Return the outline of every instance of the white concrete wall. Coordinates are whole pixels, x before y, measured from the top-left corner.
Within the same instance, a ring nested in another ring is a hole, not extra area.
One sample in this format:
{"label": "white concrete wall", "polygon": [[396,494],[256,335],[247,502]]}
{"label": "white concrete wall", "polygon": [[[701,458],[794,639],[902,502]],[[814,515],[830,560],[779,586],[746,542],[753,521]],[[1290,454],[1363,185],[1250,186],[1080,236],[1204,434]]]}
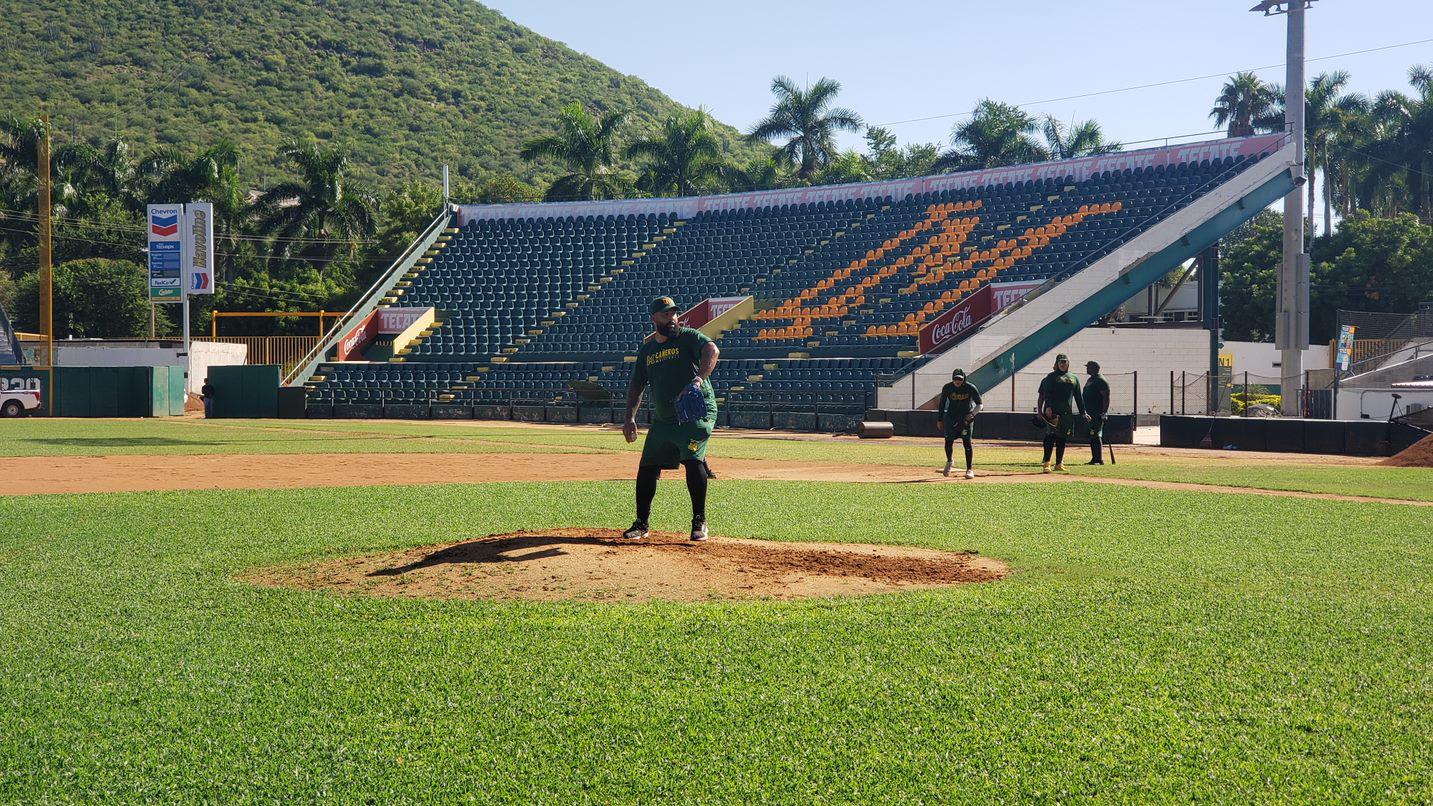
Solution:
{"label": "white concrete wall", "polygon": [[[1222,352],[1230,353],[1233,357],[1233,369],[1236,375],[1247,372],[1252,376],[1260,376],[1273,379],[1276,384],[1281,376],[1281,365],[1279,352],[1271,342],[1243,342],[1226,340]],[[1331,367],[1329,345],[1313,345],[1303,352],[1302,364],[1305,370],[1327,369]]]}
{"label": "white concrete wall", "polygon": [[[1206,395],[1203,383],[1194,380],[1208,372],[1208,335],[1206,330],[1187,328],[1096,328],[1082,330],[1055,349],[1037,359],[1014,377],[983,393],[986,408],[992,410],[1034,411],[1039,382],[1053,367],[1055,356],[1062,353],[1069,356],[1072,371],[1085,381],[1085,361],[1094,360],[1101,364],[1101,373],[1111,385],[1111,407],[1115,413],[1134,413],[1137,399],[1139,413],[1168,413],[1170,401],[1170,372],[1187,374],[1189,389],[1176,389],[1175,407],[1203,410]],[[920,370],[921,380],[916,387],[922,389],[938,381],[943,384],[949,377],[949,370]]]}
{"label": "white concrete wall", "polygon": [[1400,395],[1398,414],[1406,413],[1411,404],[1415,407],[1433,407],[1433,390],[1381,388],[1374,389],[1340,389],[1336,409],[1337,419],[1343,420],[1360,419],[1387,420],[1394,401],[1392,396],[1395,392]]}
{"label": "white concrete wall", "polygon": [[[56,364],[62,366],[112,367],[125,366],[178,366],[184,364],[182,342],[177,340],[146,341],[142,340],[63,340],[56,342]],[[241,365],[246,362],[247,349],[246,345],[208,342],[191,342],[190,371],[187,385],[190,392],[198,394],[209,367],[221,365]]]}

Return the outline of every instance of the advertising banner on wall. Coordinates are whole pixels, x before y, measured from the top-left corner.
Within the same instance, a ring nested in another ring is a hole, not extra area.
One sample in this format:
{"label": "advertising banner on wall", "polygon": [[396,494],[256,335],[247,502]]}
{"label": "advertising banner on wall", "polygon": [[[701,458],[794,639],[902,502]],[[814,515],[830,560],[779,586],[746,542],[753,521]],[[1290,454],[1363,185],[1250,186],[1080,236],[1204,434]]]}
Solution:
{"label": "advertising banner on wall", "polygon": [[941,352],[954,344],[980,324],[1021,299],[1042,284],[1040,280],[1024,282],[986,284],[957,304],[948,309],[922,327],[918,335],[920,353],[927,354]]}

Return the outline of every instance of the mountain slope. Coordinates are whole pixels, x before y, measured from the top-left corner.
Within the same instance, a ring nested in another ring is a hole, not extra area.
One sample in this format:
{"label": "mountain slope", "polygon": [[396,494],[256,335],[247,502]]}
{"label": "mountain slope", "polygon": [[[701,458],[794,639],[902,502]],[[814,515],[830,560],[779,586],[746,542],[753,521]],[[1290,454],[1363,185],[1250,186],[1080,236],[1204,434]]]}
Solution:
{"label": "mountain slope", "polygon": [[[61,139],[99,140],[118,133],[141,150],[159,142],[195,148],[228,136],[243,147],[246,176],[261,183],[273,170],[273,153],[284,136],[308,133],[350,146],[358,176],[385,183],[402,178],[435,177],[444,162],[468,177],[499,170],[538,180],[553,175],[554,166],[529,166],[516,157],[521,140],[553,130],[559,106],[572,101],[631,110],[632,132],[644,130],[682,107],[648,85],[522,27],[470,0],[433,0],[423,3],[376,0],[89,0],[0,0],[0,113],[28,115],[49,111]],[[732,129],[723,126],[721,135],[742,156],[751,153]]]}

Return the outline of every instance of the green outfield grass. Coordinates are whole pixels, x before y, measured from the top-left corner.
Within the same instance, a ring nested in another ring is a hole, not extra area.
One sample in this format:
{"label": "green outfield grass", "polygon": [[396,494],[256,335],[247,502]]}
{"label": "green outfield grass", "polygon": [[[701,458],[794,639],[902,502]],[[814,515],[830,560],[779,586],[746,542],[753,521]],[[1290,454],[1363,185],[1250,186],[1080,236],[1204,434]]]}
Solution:
{"label": "green outfield grass", "polygon": [[[188,420],[32,420],[9,422],[0,433],[0,456],[165,454],[351,453],[356,452],[446,453],[638,451],[641,444],[628,446],[615,429],[514,427],[496,423],[388,422],[333,420],[210,421]],[[1433,469],[1328,464],[1328,459],[1269,463],[1220,452],[1197,458],[1134,454],[1118,446],[1119,464],[1087,468],[1088,447],[1072,444],[1068,456],[1073,474],[1278,490],[1433,501]],[[857,441],[849,438],[751,438],[751,432],[739,432],[742,438],[722,438],[734,432],[719,432],[710,452],[714,463],[725,457],[876,464],[937,469],[944,463],[941,443],[933,438],[927,445]],[[980,445],[976,462],[982,470],[1022,473],[1038,472],[1039,447]]]}
{"label": "green outfield grass", "polygon": [[[1014,800],[1430,801],[1433,790],[1433,539],[1423,507],[1072,485],[996,485],[956,498],[950,486],[718,481],[711,490],[714,532],[786,540],[856,540],[975,550],[1007,560],[1016,572],[998,584],[827,601],[622,605],[459,602],[356,598],[246,586],[232,577],[248,568],[560,525],[626,525],[631,485],[617,482],[0,497],[0,801],[279,800],[745,801]],[[657,502],[657,528],[683,528],[687,511],[681,484],[666,481]]]}

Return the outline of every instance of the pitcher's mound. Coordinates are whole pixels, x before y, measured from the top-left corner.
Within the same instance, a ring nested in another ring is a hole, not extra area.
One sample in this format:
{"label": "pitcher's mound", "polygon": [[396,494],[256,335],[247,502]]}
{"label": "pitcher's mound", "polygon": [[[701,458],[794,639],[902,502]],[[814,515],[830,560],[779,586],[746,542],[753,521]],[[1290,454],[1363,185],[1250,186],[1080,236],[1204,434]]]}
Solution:
{"label": "pitcher's mound", "polygon": [[297,567],[264,569],[245,575],[243,580],[258,584],[375,595],[436,598],[619,601],[791,598],[868,594],[995,580],[1009,573],[1003,563],[968,552],[946,552],[926,549],[853,544],[786,543],[721,537],[694,544],[681,534],[655,532],[643,542],[623,541],[619,530],[566,528],[491,536],[445,546],[431,546],[390,554],[333,560]]}

